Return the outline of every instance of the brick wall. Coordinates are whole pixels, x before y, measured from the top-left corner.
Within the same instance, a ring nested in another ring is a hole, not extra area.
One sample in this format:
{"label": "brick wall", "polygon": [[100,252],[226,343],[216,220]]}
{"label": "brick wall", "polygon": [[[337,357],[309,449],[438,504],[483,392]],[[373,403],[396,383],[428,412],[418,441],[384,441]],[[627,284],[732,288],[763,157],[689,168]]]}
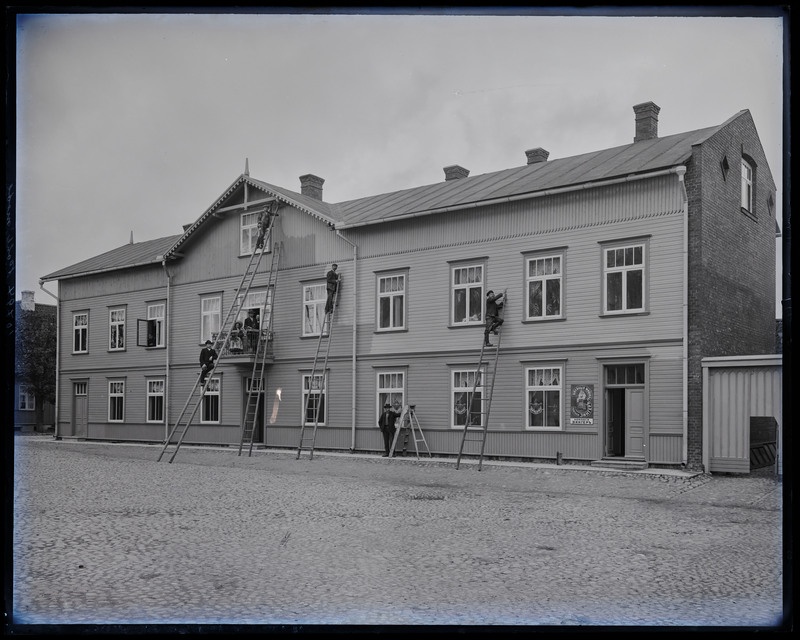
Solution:
{"label": "brick wall", "polygon": [[[689,206],[689,342],[688,385],[689,404],[688,427],[688,467],[698,469],[702,467],[702,357],[774,353],[775,347],[775,210],[770,211],[767,202],[770,195],[775,201],[775,188],[751,115],[746,111],[735,118],[696,149],[687,167],[686,184]],[[741,210],[741,160],[743,153],[755,164],[753,216],[748,215]],[[722,159],[727,158],[728,170],[723,178]]]}

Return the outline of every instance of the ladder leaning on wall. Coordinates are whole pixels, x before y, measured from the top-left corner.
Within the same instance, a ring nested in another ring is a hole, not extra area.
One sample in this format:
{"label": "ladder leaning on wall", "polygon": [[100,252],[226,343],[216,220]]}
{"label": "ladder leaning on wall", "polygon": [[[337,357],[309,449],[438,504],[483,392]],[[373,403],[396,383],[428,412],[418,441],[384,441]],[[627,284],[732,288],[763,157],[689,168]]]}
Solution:
{"label": "ladder leaning on wall", "polygon": [[[319,336],[311,373],[308,379],[308,389],[304,389],[306,396],[304,404],[304,411],[301,421],[300,435],[296,458],[299,459],[304,448],[309,452],[309,459],[313,459],[315,441],[320,419],[320,410],[322,398],[324,397],[327,365],[330,348],[335,311],[338,305],[338,297],[341,284],[341,279],[335,290],[331,312],[325,314]],[[309,423],[309,408],[313,408],[313,427]],[[319,378],[318,390],[314,387],[316,379]],[[316,404],[312,406],[312,398],[316,398]],[[310,430],[310,434],[306,432]]]}
{"label": "ladder leaning on wall", "polygon": [[[231,329],[243,306],[265,252],[262,250],[268,230],[270,232],[277,210],[277,203],[275,200],[259,217],[259,232],[255,248],[249,260],[244,274],[236,290],[237,294],[223,321],[219,332],[215,338],[212,347],[218,355],[214,368],[218,366],[220,359],[224,356],[231,337]],[[204,395],[212,379],[213,369],[207,373],[205,382],[201,384],[202,372],[198,376],[182,409],[174,425],[166,438],[157,460],[159,462],[172,444],[173,450],[167,461],[172,463],[203,401]]]}
{"label": "ladder leaning on wall", "polygon": [[[248,456],[251,456],[257,425],[257,420],[265,389],[265,373],[268,347],[271,341],[274,313],[270,312],[267,327],[260,326],[258,333],[258,339],[246,404],[241,427],[241,437],[238,453],[240,457],[244,447],[248,447]],[[269,295],[275,300],[279,263],[282,246],[276,243],[273,247],[265,305],[269,302]],[[264,317],[263,306],[260,318]]]}
{"label": "ladder leaning on wall", "polygon": [[[495,345],[487,345],[485,340],[482,345],[478,364],[474,373],[472,390],[467,394],[466,403],[466,418],[456,463],[457,470],[464,454],[465,442],[480,442],[478,457],[478,470],[481,471],[489,422],[489,418],[499,358],[502,333],[502,324],[496,329],[497,341]],[[500,317],[504,315],[506,299],[504,290],[503,295],[503,306],[499,309]],[[482,387],[480,395],[476,398],[478,387]],[[487,384],[481,384],[484,380]]]}

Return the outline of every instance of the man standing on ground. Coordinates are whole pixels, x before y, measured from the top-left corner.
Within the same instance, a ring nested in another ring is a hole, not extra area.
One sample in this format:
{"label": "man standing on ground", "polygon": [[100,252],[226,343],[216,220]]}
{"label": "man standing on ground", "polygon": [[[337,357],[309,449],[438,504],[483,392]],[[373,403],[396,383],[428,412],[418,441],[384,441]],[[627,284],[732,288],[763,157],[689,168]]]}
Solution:
{"label": "man standing on ground", "polygon": [[383,411],[379,418],[378,425],[383,435],[385,448],[385,452],[382,457],[388,457],[395,432],[395,424],[397,419],[399,418],[399,414],[394,411],[389,403],[385,403],[384,406]]}

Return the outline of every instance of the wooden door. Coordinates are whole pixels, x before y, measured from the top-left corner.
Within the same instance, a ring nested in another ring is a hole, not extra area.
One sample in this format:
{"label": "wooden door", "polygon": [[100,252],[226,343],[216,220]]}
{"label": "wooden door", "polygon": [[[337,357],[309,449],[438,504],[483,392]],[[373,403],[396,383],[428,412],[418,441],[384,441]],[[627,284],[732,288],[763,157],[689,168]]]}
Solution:
{"label": "wooden door", "polygon": [[644,446],[645,438],[645,414],[644,389],[638,388],[629,388],[625,389],[626,443],[626,455],[634,457],[645,457],[645,450]]}
{"label": "wooden door", "polygon": [[73,404],[72,427],[72,434],[77,437],[87,438],[88,434],[88,396],[87,392],[88,382],[73,382]]}

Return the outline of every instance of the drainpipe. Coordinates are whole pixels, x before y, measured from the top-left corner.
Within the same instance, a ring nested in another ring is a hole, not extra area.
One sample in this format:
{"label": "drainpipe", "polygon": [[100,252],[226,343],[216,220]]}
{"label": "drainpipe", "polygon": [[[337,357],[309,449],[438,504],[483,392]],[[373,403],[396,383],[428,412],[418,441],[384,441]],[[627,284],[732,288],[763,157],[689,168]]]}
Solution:
{"label": "drainpipe", "polygon": [[165,359],[165,391],[164,406],[165,424],[165,442],[169,437],[169,420],[170,396],[171,388],[169,382],[169,368],[170,363],[169,352],[170,348],[169,329],[170,324],[169,320],[170,316],[170,288],[172,275],[169,272],[166,266],[166,259],[162,259],[162,265],[167,279],[166,286],[166,298],[164,323]]}
{"label": "drainpipe", "polygon": [[688,197],[684,179],[686,171],[686,166],[678,166],[676,170],[683,198],[683,271],[682,330],[683,334],[682,357],[683,384],[682,395],[682,430],[683,434],[682,443],[682,463],[685,468],[688,461],[688,360],[689,338],[688,334],[689,266],[689,235],[688,212]]}
{"label": "drainpipe", "polygon": [[351,401],[352,407],[351,442],[350,453],[355,452],[356,428],[356,398],[357,362],[356,358],[357,350],[357,252],[358,248],[357,245],[341,234],[339,230],[334,229],[337,236],[344,240],[353,247],[353,311],[352,334],[352,397]]}
{"label": "drainpipe", "polygon": [[60,371],[59,366],[60,356],[60,299],[54,294],[44,288],[44,280],[40,279],[39,282],[40,289],[55,299],[57,304],[56,323],[56,371],[55,392],[54,415],[54,439],[60,440],[59,429],[59,387]]}

